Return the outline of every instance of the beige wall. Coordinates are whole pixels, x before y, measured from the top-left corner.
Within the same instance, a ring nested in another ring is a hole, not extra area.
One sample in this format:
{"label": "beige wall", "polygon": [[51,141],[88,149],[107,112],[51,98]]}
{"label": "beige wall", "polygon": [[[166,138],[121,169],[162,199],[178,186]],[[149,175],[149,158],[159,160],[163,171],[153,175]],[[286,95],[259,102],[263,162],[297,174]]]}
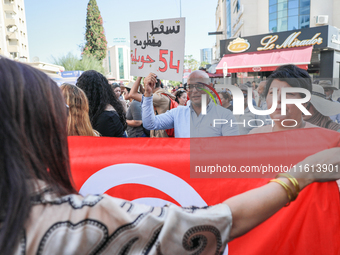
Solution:
{"label": "beige wall", "polygon": [[329,0],[322,0],[324,1],[316,0],[311,0],[310,9],[310,26],[313,27],[318,26],[315,24],[316,20],[316,16],[319,15],[328,15],[329,19],[329,21],[328,25],[332,25],[333,11],[333,2],[335,1]]}
{"label": "beige wall", "polygon": [[257,19],[258,17],[258,23],[257,21],[258,26],[257,30],[257,34],[264,34],[269,32],[269,14],[268,16],[269,10],[269,5],[268,0],[257,0],[258,4],[257,12],[258,14]]}
{"label": "beige wall", "polygon": [[340,1],[338,0],[334,0],[333,5],[333,18],[332,22],[334,27],[340,28]]}

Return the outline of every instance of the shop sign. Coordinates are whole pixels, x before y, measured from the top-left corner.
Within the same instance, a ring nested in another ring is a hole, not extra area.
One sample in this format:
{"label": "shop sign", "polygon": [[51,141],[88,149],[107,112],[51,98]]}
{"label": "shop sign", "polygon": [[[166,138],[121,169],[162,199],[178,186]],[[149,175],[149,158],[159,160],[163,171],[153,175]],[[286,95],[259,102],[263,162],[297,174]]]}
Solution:
{"label": "shop sign", "polygon": [[250,43],[246,40],[241,38],[237,38],[229,43],[228,48],[229,51],[235,53],[240,53],[245,51],[249,49],[250,45]]}
{"label": "shop sign", "polygon": [[310,39],[302,40],[302,41],[297,38],[301,34],[301,30],[300,32],[295,32],[289,35],[281,45],[279,44],[275,44],[275,43],[279,37],[278,35],[269,35],[262,38],[260,44],[265,47],[258,47],[257,50],[260,51],[287,48],[297,47],[312,46],[316,44],[320,45],[323,41],[323,37],[318,37],[322,34],[321,33],[317,33]]}
{"label": "shop sign", "polygon": [[334,43],[333,47],[339,48],[340,35],[338,37],[338,29],[327,25],[328,26],[315,27],[291,31],[278,32],[274,33],[250,36],[243,38],[220,40],[220,55],[221,59],[225,54],[232,54],[246,52],[254,52],[275,50],[308,46],[314,46],[312,47],[321,49],[329,47],[329,43]]}

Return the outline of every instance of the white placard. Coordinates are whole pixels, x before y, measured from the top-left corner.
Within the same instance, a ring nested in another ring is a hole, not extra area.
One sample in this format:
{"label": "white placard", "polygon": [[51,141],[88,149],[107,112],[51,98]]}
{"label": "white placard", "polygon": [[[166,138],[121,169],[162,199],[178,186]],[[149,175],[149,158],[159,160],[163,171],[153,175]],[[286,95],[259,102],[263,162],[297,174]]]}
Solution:
{"label": "white placard", "polygon": [[185,35],[185,18],[172,18],[174,19],[154,20],[135,22],[130,22],[130,74],[133,76],[138,76],[145,77],[151,72],[156,73],[159,79],[163,79],[177,81],[182,81],[184,61]]}

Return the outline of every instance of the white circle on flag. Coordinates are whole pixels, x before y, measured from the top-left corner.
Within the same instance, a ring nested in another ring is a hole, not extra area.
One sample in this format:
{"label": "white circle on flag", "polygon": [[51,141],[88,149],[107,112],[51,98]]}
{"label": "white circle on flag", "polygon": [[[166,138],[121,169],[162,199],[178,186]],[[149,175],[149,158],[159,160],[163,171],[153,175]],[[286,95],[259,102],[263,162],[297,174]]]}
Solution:
{"label": "white circle on flag", "polygon": [[[182,179],[175,175],[157,168],[140,164],[116,164],[102,169],[90,176],[82,186],[79,192],[81,195],[85,196],[89,194],[102,194],[113,187],[124,184],[140,184],[160,190],[172,198],[182,206],[189,206],[193,205],[201,207],[207,205],[200,195],[186,182]],[[160,204],[159,198],[154,198],[158,202],[155,204],[150,204],[151,201],[149,197],[147,205],[159,206]]]}
{"label": "white circle on flag", "polygon": [[[118,164],[109,166],[98,171],[89,177],[82,186],[79,192],[81,195],[85,196],[89,194],[102,194],[113,187],[124,184],[140,184],[152,187],[163,192],[172,198],[182,206],[189,206],[193,205],[201,207],[207,205],[200,195],[186,182],[177,176],[158,168],[140,164],[133,164]],[[171,202],[159,198],[147,197],[135,199],[134,202],[153,206],[163,206]],[[228,255],[228,245],[227,245],[223,254],[224,255]]]}

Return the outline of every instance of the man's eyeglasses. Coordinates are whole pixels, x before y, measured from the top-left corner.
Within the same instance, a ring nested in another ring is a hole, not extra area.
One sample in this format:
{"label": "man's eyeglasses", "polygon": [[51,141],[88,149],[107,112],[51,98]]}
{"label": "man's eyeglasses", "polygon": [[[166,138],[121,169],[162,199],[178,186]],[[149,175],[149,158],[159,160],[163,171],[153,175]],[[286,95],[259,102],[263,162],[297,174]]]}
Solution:
{"label": "man's eyeglasses", "polygon": [[188,88],[191,90],[193,90],[195,87],[198,91],[200,89],[201,91],[204,87],[204,84],[202,83],[199,83],[195,84],[188,84]]}
{"label": "man's eyeglasses", "polygon": [[246,97],[247,97],[247,93],[243,93],[243,96]]}

